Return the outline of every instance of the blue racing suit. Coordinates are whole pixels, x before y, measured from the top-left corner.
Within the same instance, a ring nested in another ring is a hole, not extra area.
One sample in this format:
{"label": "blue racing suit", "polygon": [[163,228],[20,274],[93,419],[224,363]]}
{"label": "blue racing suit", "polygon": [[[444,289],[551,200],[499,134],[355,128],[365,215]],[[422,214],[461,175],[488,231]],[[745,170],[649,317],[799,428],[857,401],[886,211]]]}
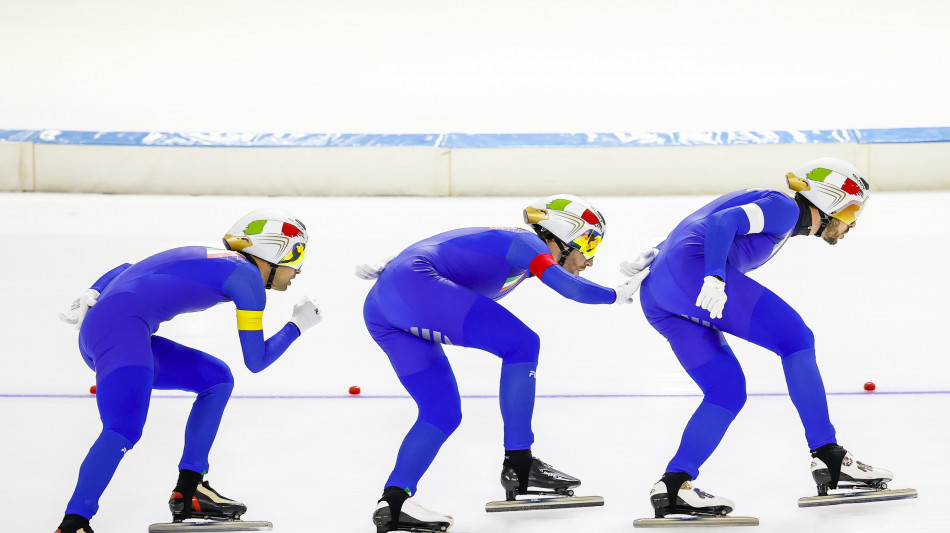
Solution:
{"label": "blue racing suit", "polygon": [[[788,195],[776,190],[750,189],[721,196],[683,220],[658,247],[660,251],[640,289],[642,308],[650,324],[668,340],[679,361],[704,394],[704,399],[688,423],[677,452],[667,468],[667,472],[686,472],[696,479],[700,467],[717,447],[729,426],[746,401],[745,375],[722,333],[729,333],[770,350],[781,358],[790,396],[801,418],[810,450],[835,441],[835,430],[830,422],[824,386],[816,363],[814,336],[797,312],[778,296],[745,274],[763,265],[778,252],[795,229],[799,216],[799,206]],[[695,303],[706,276],[718,276],[724,280],[727,298],[722,319],[713,319]]]}

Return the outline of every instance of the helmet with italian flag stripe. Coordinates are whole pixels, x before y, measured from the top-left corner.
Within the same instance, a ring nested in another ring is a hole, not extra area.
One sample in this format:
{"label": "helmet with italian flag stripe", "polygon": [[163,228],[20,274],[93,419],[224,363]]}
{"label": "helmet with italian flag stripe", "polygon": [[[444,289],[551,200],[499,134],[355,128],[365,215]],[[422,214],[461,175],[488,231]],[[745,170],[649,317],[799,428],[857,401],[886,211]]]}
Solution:
{"label": "helmet with italian flag stripe", "polygon": [[525,223],[542,228],[570,247],[579,250],[587,260],[593,258],[598,247],[605,235],[606,227],[604,217],[590,201],[570,194],[557,194],[538,201],[525,208],[523,214]]}
{"label": "helmet with italian flag stripe", "polygon": [[288,266],[296,269],[300,268],[305,257],[308,234],[303,223],[290,213],[277,209],[261,209],[250,212],[237,221],[223,238],[225,246],[230,250],[257,257],[273,265],[280,266]]}
{"label": "helmet with italian flag stripe", "polygon": [[786,176],[790,189],[801,195],[823,213],[828,216],[839,219],[847,224],[853,223],[861,212],[869,195],[869,183],[859,170],[852,164],[839,159],[827,157],[810,161],[792,170]]}

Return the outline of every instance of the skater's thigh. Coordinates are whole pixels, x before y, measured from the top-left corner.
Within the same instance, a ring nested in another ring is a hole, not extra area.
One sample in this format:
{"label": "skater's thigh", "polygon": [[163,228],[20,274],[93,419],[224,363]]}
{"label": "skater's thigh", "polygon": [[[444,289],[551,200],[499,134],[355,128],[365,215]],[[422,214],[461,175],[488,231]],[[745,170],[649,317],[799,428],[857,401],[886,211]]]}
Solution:
{"label": "skater's thigh", "polygon": [[160,336],[152,336],[152,350],[154,355],[155,375],[154,388],[162,390],[180,390],[198,393],[211,387],[223,383],[233,383],[233,378],[229,367],[222,361],[202,351],[179,344]]}
{"label": "skater's thigh", "polygon": [[153,367],[153,357],[151,349],[150,332],[147,323],[131,313],[123,303],[123,299],[119,296],[111,298],[94,307],[98,312],[88,323],[84,322],[80,335],[80,348],[86,361],[91,361],[97,375],[97,381],[102,380],[117,369],[128,366]]}
{"label": "skater's thigh", "polygon": [[407,262],[399,264],[389,275],[379,280],[370,295],[375,301],[378,313],[385,323],[429,341],[466,346],[463,329],[465,317],[476,300],[484,297],[443,277],[429,265],[417,266]]}
{"label": "skater's thigh", "polygon": [[[375,286],[364,304],[364,319],[371,337],[387,355],[398,377],[411,375],[427,369],[440,359],[445,357],[441,345],[432,341],[433,337],[431,330],[426,331],[430,340],[417,336],[390,323],[380,310],[379,300],[374,297]],[[421,336],[421,330],[416,329],[416,334]],[[444,343],[446,337],[440,337]]]}
{"label": "skater's thigh", "polygon": [[747,340],[765,348],[783,357],[804,350],[814,348],[814,335],[797,311],[777,295],[765,288],[757,303],[751,316]]}
{"label": "skater's thigh", "polygon": [[466,345],[487,351],[501,357],[505,363],[537,362],[540,345],[540,339],[538,335],[507,309],[496,302],[484,296],[479,296],[465,318],[464,329]]}
{"label": "skater's thigh", "polygon": [[649,323],[661,334],[666,338],[680,363],[688,371],[706,364],[715,359],[723,357],[735,358],[726,340],[721,332],[713,328],[683,317],[675,315],[667,315],[662,317],[655,316],[648,318]]}

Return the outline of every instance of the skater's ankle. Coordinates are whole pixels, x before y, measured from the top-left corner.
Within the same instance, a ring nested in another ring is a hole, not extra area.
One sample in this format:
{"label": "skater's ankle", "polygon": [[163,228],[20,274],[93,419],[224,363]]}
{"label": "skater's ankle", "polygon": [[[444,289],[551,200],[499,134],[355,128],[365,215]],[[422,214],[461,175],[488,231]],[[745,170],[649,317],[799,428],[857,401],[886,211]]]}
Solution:
{"label": "skater's ankle", "polygon": [[380,499],[379,502],[386,501],[391,504],[395,502],[400,504],[410,497],[412,496],[408,489],[396,486],[386,486]]}
{"label": "skater's ankle", "polygon": [[203,481],[203,474],[191,470],[183,469],[179,471],[179,477],[169,502],[172,509],[173,517],[182,518],[189,518],[193,509],[192,501],[198,486]]}
{"label": "skater's ankle", "polygon": [[684,472],[665,472],[660,481],[666,485],[667,493],[670,503],[675,504],[676,500],[676,496],[679,490],[685,482],[692,481],[693,477],[689,474]]}
{"label": "skater's ankle", "polygon": [[59,527],[58,531],[65,533],[73,533],[81,530],[87,533],[91,533],[92,529],[90,528],[89,519],[80,515],[71,513],[65,515]]}
{"label": "skater's ankle", "polygon": [[840,445],[835,442],[832,442],[810,450],[811,456],[814,457],[819,457],[820,455],[827,454],[833,452],[837,452],[844,449]]}
{"label": "skater's ankle", "polygon": [[398,522],[403,504],[407,499],[411,497],[411,493],[408,489],[396,486],[388,486],[384,488],[382,496],[378,502],[386,502],[390,509],[391,522],[394,524]]}
{"label": "skater's ankle", "polygon": [[842,461],[847,454],[847,450],[836,443],[830,443],[819,447],[811,451],[811,457],[819,459],[827,468],[830,479],[828,486],[833,489],[837,488],[842,465]]}
{"label": "skater's ankle", "polygon": [[524,494],[527,490],[529,479],[531,466],[534,459],[530,449],[522,450],[505,450],[504,466],[512,469],[515,473],[519,482],[519,493]]}
{"label": "skater's ankle", "polygon": [[174,490],[183,493],[186,491],[193,493],[195,489],[203,480],[203,474],[192,470],[182,469],[179,473],[178,481]]}

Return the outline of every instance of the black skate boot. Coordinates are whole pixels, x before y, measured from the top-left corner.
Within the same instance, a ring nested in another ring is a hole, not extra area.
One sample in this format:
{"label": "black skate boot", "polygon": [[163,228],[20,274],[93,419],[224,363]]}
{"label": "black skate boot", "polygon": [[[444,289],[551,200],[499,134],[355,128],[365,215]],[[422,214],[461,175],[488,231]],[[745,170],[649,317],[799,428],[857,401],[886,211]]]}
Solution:
{"label": "black skate boot", "polygon": [[246,511],[246,505],[221,495],[211,488],[207,481],[202,481],[202,475],[196,472],[185,470],[181,470],[179,481],[169,500],[169,507],[172,513],[174,522],[180,522],[187,519],[228,520],[238,520]]}
{"label": "black skate boot", "polygon": [[[572,489],[581,485],[581,481],[552,467],[548,464],[533,456],[529,450],[506,451],[501,477],[501,482],[506,492],[506,501],[515,501],[517,495],[551,495],[570,496],[574,494]],[[548,489],[544,491],[529,490],[533,488]]]}
{"label": "black skate boot", "polygon": [[[601,496],[575,496],[572,489],[581,485],[580,480],[556,469],[532,455],[531,450],[506,450],[501,477],[501,483],[506,492],[506,499],[502,501],[493,501],[486,504],[486,512],[513,511],[601,506],[605,503]],[[527,494],[527,498],[517,499]]]}
{"label": "black skate boot", "polygon": [[377,529],[377,533],[384,533],[392,531],[432,532],[445,532],[454,522],[452,517],[425,509],[410,499],[410,495],[406,490],[393,486],[389,486],[384,490],[383,497],[379,500],[373,515],[373,521]]}
{"label": "black skate boot", "polygon": [[82,516],[77,514],[67,514],[56,531],[56,533],[93,533],[93,531],[89,524],[89,520]]}

